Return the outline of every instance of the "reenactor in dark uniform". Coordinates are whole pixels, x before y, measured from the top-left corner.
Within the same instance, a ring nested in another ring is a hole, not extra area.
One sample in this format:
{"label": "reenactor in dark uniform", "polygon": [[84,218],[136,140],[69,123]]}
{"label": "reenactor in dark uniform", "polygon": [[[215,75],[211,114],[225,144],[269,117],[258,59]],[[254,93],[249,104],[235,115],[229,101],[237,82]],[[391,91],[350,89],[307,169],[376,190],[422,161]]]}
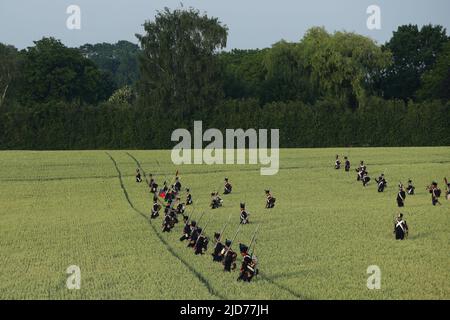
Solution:
{"label": "reenactor in dark uniform", "polygon": [[202,232],[201,231],[196,242],[194,246],[194,251],[195,255],[204,254],[207,250],[207,248],[209,241],[208,237]]}
{"label": "reenactor in dark uniform", "polygon": [[408,185],[406,189],[408,195],[414,195],[415,191],[415,187],[413,186],[412,181],[410,178],[408,181]]}
{"label": "reenactor in dark uniform", "polygon": [[158,217],[159,216],[159,212],[161,208],[161,206],[158,202],[158,199],[156,195],[153,198],[153,204],[151,212],[151,218],[154,219]]}
{"label": "reenactor in dark uniform", "polygon": [[177,193],[181,191],[182,186],[179,180],[179,177],[176,177],[175,179],[176,181],[174,185],[173,186],[173,190]]}
{"label": "reenactor in dark uniform", "polygon": [[212,209],[214,209],[218,208],[222,206],[223,200],[219,197],[218,192],[214,192],[212,193],[211,194],[211,203],[210,205]]}
{"label": "reenactor in dark uniform", "polygon": [[398,240],[404,240],[406,236],[407,238],[408,232],[408,226],[405,220],[403,220],[403,215],[401,212],[394,223],[394,229],[395,239]]}
{"label": "reenactor in dark uniform", "polygon": [[271,209],[269,208],[274,208],[275,204],[276,198],[274,198],[270,192],[270,190],[265,190],[266,198],[266,204],[265,208]]}
{"label": "reenactor in dark uniform", "polygon": [[368,176],[368,172],[364,169],[361,169],[363,170],[359,172],[363,173],[361,175],[361,179],[362,183],[365,188],[370,181],[372,179]]}
{"label": "reenactor in dark uniform", "polygon": [[249,214],[245,209],[245,203],[241,203],[240,206],[240,223],[243,224],[248,224],[249,222]]}
{"label": "reenactor in dark uniform", "polygon": [[336,155],[335,165],[335,169],[337,170],[340,169],[341,165],[341,162],[339,158],[339,155]]}
{"label": "reenactor in dark uniform", "polygon": [[364,174],[364,173],[368,172],[366,170],[366,166],[365,166],[363,161],[361,161],[359,167],[355,169],[357,173],[357,181],[361,181]]}
{"label": "reenactor in dark uniform", "polygon": [[441,194],[441,190],[438,187],[438,183],[433,181],[431,185],[427,187],[428,190],[431,195],[432,203],[433,206],[436,206],[437,204],[441,205],[440,201],[439,203],[439,198]]}
{"label": "reenactor in dark uniform", "polygon": [[215,262],[221,262],[223,259],[223,257],[225,246],[221,241],[221,234],[219,233],[215,233],[214,236],[214,240],[215,244],[212,255],[214,263]]}
{"label": "reenactor in dark uniform", "polygon": [[236,263],[237,255],[231,248],[232,242],[231,240],[227,240],[226,239],[224,251],[225,250],[224,254],[223,262],[222,262],[224,266],[224,271],[231,272],[231,270],[235,270],[236,268]]}
{"label": "reenactor in dark uniform", "polygon": [[404,207],[404,202],[406,198],[406,193],[404,189],[402,184],[399,184],[399,191],[397,195],[397,201],[398,207]]}
{"label": "reenactor in dark uniform", "polygon": [[183,216],[184,227],[183,228],[183,234],[180,238],[179,240],[182,241],[189,239],[191,232],[191,225],[189,222],[189,217],[187,216]]}
{"label": "reenactor in dark uniform", "polygon": [[162,231],[165,232],[170,232],[178,221],[174,215],[173,211],[172,210],[169,214],[165,215],[162,226]]}
{"label": "reenactor in dark uniform", "polygon": [[186,201],[186,205],[192,205],[193,203],[192,196],[190,192],[190,189],[187,188],[186,190],[187,194]]}
{"label": "reenactor in dark uniform", "polygon": [[202,232],[202,228],[196,227],[192,232],[190,238],[189,237],[189,242],[187,246],[188,247],[194,248],[200,235]]}
{"label": "reenactor in dark uniform", "polygon": [[386,186],[387,186],[387,182],[383,173],[377,178],[379,179],[375,179],[378,185],[378,192],[383,192]]}
{"label": "reenactor in dark uniform", "polygon": [[176,214],[179,214],[184,215],[185,210],[186,208],[184,203],[181,203],[181,199],[179,198],[177,198],[177,204],[178,202],[176,209]]}
{"label": "reenactor in dark uniform", "polygon": [[141,174],[139,168],[137,168],[136,171],[136,182],[138,183],[142,182],[142,179]]}
{"label": "reenactor in dark uniform", "polygon": [[223,195],[224,194],[228,194],[232,192],[232,185],[230,183],[228,178],[225,178],[224,189]]}
{"label": "reenactor in dark uniform", "polygon": [[257,262],[256,258],[254,259],[248,252],[248,247],[242,244],[240,244],[240,251],[243,258],[239,277],[236,279],[239,281],[250,282],[252,279],[257,273],[258,272],[256,266],[257,266]]}
{"label": "reenactor in dark uniform", "polygon": [[156,193],[158,188],[158,184],[156,182],[153,178],[152,174],[150,174],[150,179],[149,184],[150,192],[155,194]]}
{"label": "reenactor in dark uniform", "polygon": [[347,156],[344,157],[345,161],[345,171],[348,172],[350,171],[350,162]]}

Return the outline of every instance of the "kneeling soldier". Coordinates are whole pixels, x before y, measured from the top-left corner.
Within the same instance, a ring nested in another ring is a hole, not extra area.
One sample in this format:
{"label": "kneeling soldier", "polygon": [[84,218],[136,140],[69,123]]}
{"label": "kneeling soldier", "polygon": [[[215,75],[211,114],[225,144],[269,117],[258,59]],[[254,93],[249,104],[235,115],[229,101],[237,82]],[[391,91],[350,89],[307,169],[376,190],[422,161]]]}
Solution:
{"label": "kneeling soldier", "polygon": [[232,192],[232,186],[229,181],[228,178],[225,178],[224,190],[224,194],[228,194]]}
{"label": "kneeling soldier", "polygon": [[193,203],[192,196],[190,192],[190,189],[187,188],[186,191],[187,192],[186,205],[192,205]]}
{"label": "kneeling soldier", "polygon": [[215,244],[214,249],[212,255],[214,263],[215,262],[220,262],[223,260],[223,256],[225,245],[220,241],[221,235],[220,233],[215,233],[214,236],[214,240]]}
{"label": "kneeling soldier", "polygon": [[138,183],[142,182],[142,179],[141,174],[139,169],[140,168],[136,169],[136,182]]}
{"label": "kneeling soldier", "polygon": [[194,251],[195,255],[204,254],[207,250],[207,246],[209,242],[209,240],[206,236],[206,235],[201,232],[194,246]]}
{"label": "kneeling soldier", "polygon": [[241,266],[239,278],[238,276],[237,280],[239,281],[250,282],[255,275],[257,274],[256,263],[256,259],[253,259],[251,255],[249,254],[248,253],[248,247],[242,244],[240,244],[240,251],[243,258],[243,261]]}

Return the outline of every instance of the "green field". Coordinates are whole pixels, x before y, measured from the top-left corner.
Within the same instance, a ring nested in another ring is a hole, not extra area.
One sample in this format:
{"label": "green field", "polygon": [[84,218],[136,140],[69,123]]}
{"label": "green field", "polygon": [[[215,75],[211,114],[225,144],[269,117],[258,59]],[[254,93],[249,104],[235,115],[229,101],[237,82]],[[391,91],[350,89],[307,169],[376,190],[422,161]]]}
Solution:
{"label": "green field", "polygon": [[[433,207],[425,186],[436,179],[444,192],[443,176],[450,176],[450,147],[438,148],[298,149],[282,150],[280,154],[280,172],[274,176],[261,176],[256,165],[187,165],[175,167],[170,160],[170,151],[128,151],[142,166],[146,173],[154,173],[158,182],[179,170],[183,187],[190,186],[197,210],[206,210],[210,219],[208,236],[221,228],[232,212],[233,217],[225,236],[231,237],[239,222],[239,202],[246,201],[252,223],[241,228],[238,241],[248,242],[257,224],[262,223],[256,248],[261,274],[250,284],[236,282],[238,273],[224,273],[220,265],[213,263],[210,255],[197,256],[178,241],[183,226],[179,223],[171,234],[160,232],[161,217],[150,223],[148,219],[152,202],[147,187],[134,181],[136,162],[124,151],[108,151],[112,159],[103,151],[42,152],[0,151],[0,299],[368,299],[450,299],[450,202],[441,197],[442,207]],[[372,178],[384,171],[390,185],[383,194],[377,193],[375,183],[364,189],[356,180],[356,172],[347,173],[332,169],[336,153],[348,154],[353,166],[364,159]],[[406,182],[409,177],[415,181],[417,195],[407,198],[403,212],[410,227],[409,239],[401,242],[393,239],[393,216],[399,212],[395,202],[398,181]],[[233,193],[225,198],[224,207],[214,211],[208,210],[210,192],[221,187],[224,176],[229,177],[234,187]],[[378,265],[382,271],[381,290],[369,290],[366,286],[368,265]],[[77,264],[81,269],[81,290],[66,289],[66,268]],[[264,209],[264,189],[270,187],[278,203],[271,212]]]}

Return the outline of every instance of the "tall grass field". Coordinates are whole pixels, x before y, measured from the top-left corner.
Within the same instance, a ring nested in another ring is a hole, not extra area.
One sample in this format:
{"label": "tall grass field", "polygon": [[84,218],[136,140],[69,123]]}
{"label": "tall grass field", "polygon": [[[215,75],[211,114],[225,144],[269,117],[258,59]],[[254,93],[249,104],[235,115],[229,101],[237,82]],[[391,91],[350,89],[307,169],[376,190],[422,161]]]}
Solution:
{"label": "tall grass field", "polygon": [[[374,299],[450,299],[450,202],[445,199],[444,176],[450,177],[450,147],[432,148],[284,149],[280,151],[280,171],[275,176],[261,176],[259,165],[173,165],[168,151],[92,151],[50,152],[0,151],[0,299]],[[195,204],[186,211],[198,216],[204,211],[203,224],[208,223],[206,233],[210,238],[223,227],[231,215],[224,236],[231,239],[239,224],[239,204],[244,201],[250,214],[250,224],[242,226],[235,242],[234,250],[239,242],[248,244],[256,227],[260,225],[255,248],[261,273],[250,283],[237,282],[238,272],[225,273],[221,265],[211,261],[212,240],[207,254],[198,257],[180,241],[183,225],[179,222],[171,233],[161,233],[161,217],[149,221],[152,198],[146,183],[135,183],[135,171],[139,165],[147,175],[151,172],[161,186],[163,180],[171,181],[177,169],[184,188],[189,186]],[[225,176],[234,185],[232,194],[224,196],[223,208],[209,210],[210,192],[222,190]],[[407,197],[404,208],[399,211],[396,201],[399,181],[405,183],[411,178],[416,186],[416,195]],[[395,241],[393,233],[393,219],[401,211],[409,226],[409,237],[403,241]],[[72,265],[80,266],[81,285],[79,290],[69,290],[66,285],[68,277],[67,268]],[[368,266],[379,266],[381,274],[381,288],[372,290],[367,287]],[[373,181],[366,187],[356,180],[355,167],[364,159]],[[435,179],[442,190],[441,206],[433,207],[427,187]],[[335,154],[348,155],[352,163],[351,173],[334,169]],[[388,186],[384,193],[378,193],[373,179],[382,173],[386,175]],[[275,209],[265,209],[265,189],[269,188],[277,199]]]}

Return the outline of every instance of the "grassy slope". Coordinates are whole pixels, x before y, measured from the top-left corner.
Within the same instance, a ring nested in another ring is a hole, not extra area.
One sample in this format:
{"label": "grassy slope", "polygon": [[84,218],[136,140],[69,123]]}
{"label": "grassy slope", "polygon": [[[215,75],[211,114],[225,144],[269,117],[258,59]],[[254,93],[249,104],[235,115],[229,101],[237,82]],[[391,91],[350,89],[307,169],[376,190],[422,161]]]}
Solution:
{"label": "grassy slope", "polygon": [[[123,176],[123,184],[136,211],[130,207],[121,188],[117,172],[111,159],[102,151],[64,152],[0,152],[0,268],[0,298],[176,298],[271,298],[275,299],[330,298],[370,299],[393,298],[450,298],[449,244],[450,238],[450,203],[441,199],[443,207],[433,207],[424,187],[433,179],[441,182],[444,175],[450,176],[450,148],[382,148],[376,149],[313,149],[283,150],[281,154],[281,169],[278,175],[269,177],[260,176],[258,166],[179,166],[183,184],[191,187],[197,209],[207,209],[210,191],[221,187],[224,176],[229,176],[234,186],[234,192],[225,198],[224,208],[209,212],[208,234],[218,230],[232,213],[232,223],[225,233],[230,238],[238,222],[240,201],[245,201],[251,214],[252,224],[243,228],[237,240],[248,242],[257,223],[262,223],[257,245],[262,276],[249,285],[236,282],[237,273],[223,274],[219,265],[211,263],[209,254],[198,258],[176,239],[181,235],[181,225],[171,234],[160,234],[160,219],[151,225],[138,212],[149,214],[151,199],[145,186],[134,183],[135,162],[123,151],[110,152]],[[363,158],[366,162],[371,176],[384,172],[390,184],[385,194],[377,194],[374,184],[365,189],[355,181],[355,174],[332,170],[333,158],[336,153],[348,153],[354,165]],[[417,196],[407,198],[404,212],[411,231],[409,241],[395,242],[392,236],[392,220],[397,211],[395,200],[397,182],[412,178],[417,186]],[[147,173],[153,172],[161,179],[176,170],[167,151],[131,151]],[[72,264],[80,265],[82,273],[82,290],[70,291],[65,288],[66,268]],[[367,267],[374,264],[380,266],[382,273],[382,290],[371,291],[366,288]],[[277,207],[271,211],[264,210],[264,187],[270,187],[277,198]]]}

